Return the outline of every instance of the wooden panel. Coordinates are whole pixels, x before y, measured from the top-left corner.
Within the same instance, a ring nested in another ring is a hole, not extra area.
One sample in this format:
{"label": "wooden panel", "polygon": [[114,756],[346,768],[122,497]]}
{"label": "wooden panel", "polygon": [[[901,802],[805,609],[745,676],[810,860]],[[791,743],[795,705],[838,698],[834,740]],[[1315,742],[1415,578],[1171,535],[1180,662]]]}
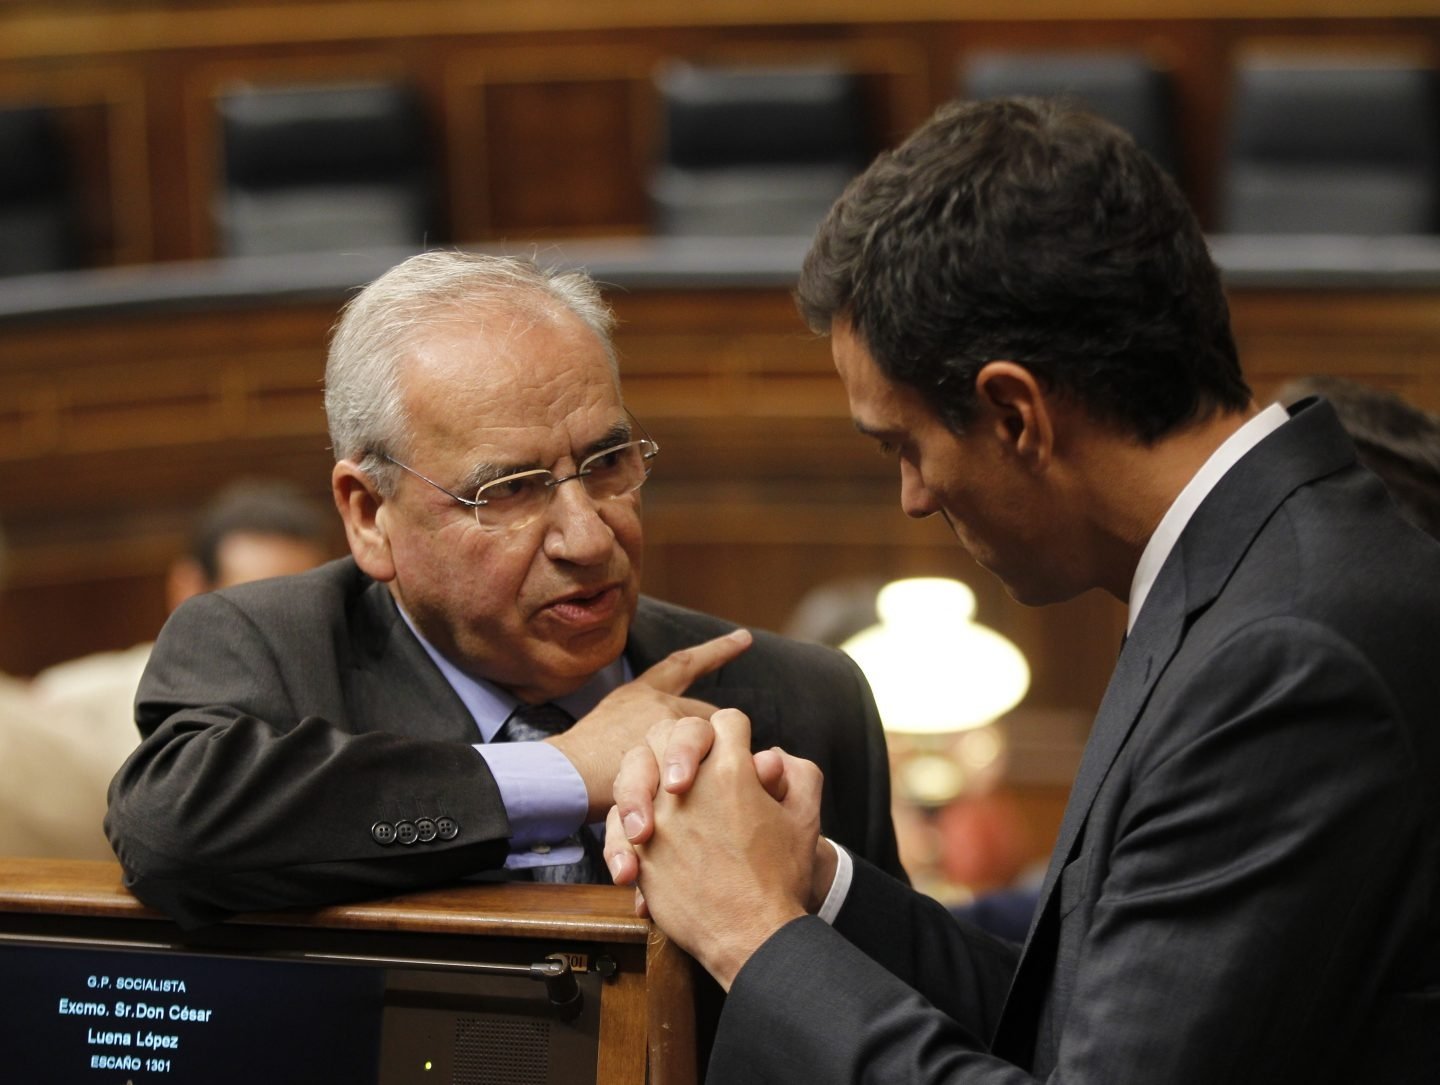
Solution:
{"label": "wooden panel", "polygon": [[1125,49],[1142,51],[1174,76],[1183,186],[1206,225],[1212,225],[1228,124],[1230,76],[1235,57],[1253,48],[1400,53],[1432,62],[1440,53],[1440,14],[1431,0],[1241,0],[1157,5],[1151,0],[1037,0],[1018,11],[977,2],[843,0],[819,12],[804,0],[676,5],[667,0],[624,0],[618,3],[440,0],[276,0],[259,6],[212,0],[49,5],[30,0],[0,4],[0,101],[32,92],[63,105],[85,181],[82,210],[96,263],[202,258],[215,253],[211,211],[218,162],[212,97],[228,80],[306,82],[365,77],[400,78],[419,88],[431,122],[442,203],[433,239],[471,241],[643,232],[649,221],[645,184],[656,149],[657,100],[650,74],[667,59],[731,65],[845,64],[862,77],[869,133],[876,149],[898,141],[941,102],[954,96],[963,65],[979,50]]}
{"label": "wooden panel", "polygon": [[812,0],[715,0],[703,5],[679,5],[670,0],[611,0],[603,5],[569,0],[541,4],[527,0],[335,0],[277,0],[254,4],[208,0],[77,2],[60,7],[41,0],[9,0],[0,37],[0,58],[109,54],[168,48],[211,48],[349,39],[387,40],[412,35],[449,35],[677,27],[804,26],[819,23],[865,27],[879,23],[990,22],[1000,20],[1084,22],[1158,18],[1169,20],[1318,20],[1425,18],[1435,16],[1433,0],[1170,0],[1162,6],[1151,0],[1029,0],[1018,10],[979,0],[911,0],[882,4],[874,0],[832,0],[819,10]]}
{"label": "wooden panel", "polygon": [[1431,293],[1419,292],[1371,296],[1333,292],[1260,291],[1232,296],[1232,317],[1245,368],[1258,395],[1266,399],[1286,381],[1310,375],[1331,375],[1351,378],[1391,390],[1428,411],[1440,412],[1440,307]]}
{"label": "wooden panel", "polygon": [[696,1012],[687,1012],[686,1007],[697,1007],[694,977],[699,966],[658,928],[653,930],[647,948],[647,972],[649,980],[647,995],[649,1085],[679,1085],[694,1080],[697,1074]]}
{"label": "wooden panel", "polygon": [[572,235],[584,231],[612,233],[644,232],[648,218],[647,198],[630,151],[640,139],[633,105],[634,85],[632,80],[570,77],[531,83],[497,83],[484,88],[486,175],[493,179],[489,192],[489,220],[482,236],[517,236]]}
{"label": "wooden panel", "polygon": [[0,104],[7,106],[37,105],[55,111],[71,184],[80,261],[83,266],[99,266],[148,260],[154,255],[144,87],[138,72],[120,65],[106,64],[72,70],[50,66],[0,71]]}
{"label": "wooden panel", "polygon": [[653,46],[621,41],[547,45],[515,43],[508,48],[458,51],[446,68],[446,93],[452,112],[454,177],[467,179],[453,193],[457,230],[462,238],[507,237],[585,232],[622,233],[643,231],[649,215],[644,183],[654,141],[650,75],[659,57]]}

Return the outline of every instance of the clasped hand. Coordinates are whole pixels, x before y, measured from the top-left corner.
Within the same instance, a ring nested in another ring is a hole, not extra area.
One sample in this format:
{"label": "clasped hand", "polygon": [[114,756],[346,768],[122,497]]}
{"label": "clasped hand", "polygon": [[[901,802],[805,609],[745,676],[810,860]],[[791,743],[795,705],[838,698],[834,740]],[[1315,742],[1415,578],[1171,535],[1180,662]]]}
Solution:
{"label": "clasped hand", "polygon": [[650,729],[645,742],[626,752],[614,784],[615,805],[608,817],[604,857],[617,885],[637,884],[637,911],[650,913],[659,926],[703,965],[727,989],[748,957],[782,925],[820,907],[834,872],[834,849],[818,835],[823,776],[817,766],[775,748],[751,754],[749,718],[735,709],[722,709],[707,718],[697,716],[662,721]]}
{"label": "clasped hand", "polygon": [[649,722],[661,717],[716,712],[716,706],[684,694],[697,679],[728,664],[749,648],[753,638],[743,629],[673,653],[606,696],[596,708],[563,733],[545,740],[559,749],[575,767],[586,787],[589,805],[586,823],[602,820],[614,801],[611,789],[625,751],[642,740]]}

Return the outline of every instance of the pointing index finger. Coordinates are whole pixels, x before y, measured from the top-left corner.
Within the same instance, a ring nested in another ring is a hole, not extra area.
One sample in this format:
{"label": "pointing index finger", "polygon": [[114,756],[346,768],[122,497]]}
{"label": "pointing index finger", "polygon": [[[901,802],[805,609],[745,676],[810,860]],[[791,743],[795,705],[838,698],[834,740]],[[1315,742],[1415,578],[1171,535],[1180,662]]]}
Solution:
{"label": "pointing index finger", "polygon": [[749,648],[753,640],[749,630],[737,629],[723,636],[674,652],[645,671],[637,679],[663,692],[679,695],[698,679],[730,662]]}

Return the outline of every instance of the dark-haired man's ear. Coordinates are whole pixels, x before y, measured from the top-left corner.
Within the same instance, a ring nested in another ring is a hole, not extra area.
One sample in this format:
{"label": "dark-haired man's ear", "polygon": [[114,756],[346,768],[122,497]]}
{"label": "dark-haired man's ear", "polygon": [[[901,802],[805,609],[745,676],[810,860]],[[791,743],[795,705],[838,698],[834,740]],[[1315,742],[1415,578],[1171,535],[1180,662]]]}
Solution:
{"label": "dark-haired man's ear", "polygon": [[1052,404],[1031,370],[1014,362],[1001,360],[987,363],[976,376],[976,395],[984,417],[993,428],[994,436],[1016,456],[1034,470],[1041,471],[1047,467],[1054,450],[1055,437]]}
{"label": "dark-haired man's ear", "polygon": [[337,509],[343,522],[348,544],[358,566],[374,580],[385,582],[395,579],[395,569],[384,521],[384,501],[370,476],[351,460],[338,461],[332,472],[332,492]]}

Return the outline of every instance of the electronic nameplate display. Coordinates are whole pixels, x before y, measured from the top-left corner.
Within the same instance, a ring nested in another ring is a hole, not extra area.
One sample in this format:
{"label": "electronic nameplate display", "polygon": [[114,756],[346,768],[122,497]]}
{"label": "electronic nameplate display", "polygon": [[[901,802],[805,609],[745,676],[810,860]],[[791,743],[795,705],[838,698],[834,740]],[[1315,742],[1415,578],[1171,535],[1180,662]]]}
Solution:
{"label": "electronic nameplate display", "polygon": [[7,945],[0,948],[0,1051],[4,1053],[0,1079],[27,1083],[203,1082],[219,1085],[302,1082],[320,1085],[376,1082],[385,979],[381,968],[321,967],[291,962],[116,950]]}
{"label": "electronic nameplate display", "polygon": [[476,974],[478,966],[333,956],[308,959],[125,946],[73,939],[11,938],[0,935],[0,1082],[28,1085],[396,1085],[407,1084],[581,1085],[594,1082],[600,977],[563,978],[579,996],[571,1009],[557,1013],[543,986],[523,977]]}

